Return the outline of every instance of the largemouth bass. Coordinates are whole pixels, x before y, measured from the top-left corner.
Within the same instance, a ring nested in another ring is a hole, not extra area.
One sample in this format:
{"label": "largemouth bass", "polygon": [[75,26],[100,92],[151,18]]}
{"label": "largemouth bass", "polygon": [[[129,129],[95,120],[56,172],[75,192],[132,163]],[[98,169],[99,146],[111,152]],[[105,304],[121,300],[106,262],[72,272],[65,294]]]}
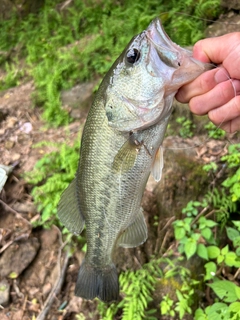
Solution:
{"label": "largemouth bass", "polygon": [[58,214],[61,221],[72,233],[80,234],[86,224],[87,253],[79,271],[75,292],[76,295],[88,299],[98,298],[107,302],[118,299],[119,287],[117,271],[112,260],[113,251],[119,246],[127,248],[135,247],[145,242],[147,238],[147,228],[141,207],[141,199],[149,176],[151,171],[156,180],[160,180],[162,167],[162,154],[160,149],[171,112],[173,98],[179,88],[211,67],[207,64],[195,60],[190,52],[173,43],[164,31],[159,19],[155,19],[146,30],[134,37],[103,79],[90,110],[85,125],[82,137],[79,166],[75,178],[62,195],[58,208]]}

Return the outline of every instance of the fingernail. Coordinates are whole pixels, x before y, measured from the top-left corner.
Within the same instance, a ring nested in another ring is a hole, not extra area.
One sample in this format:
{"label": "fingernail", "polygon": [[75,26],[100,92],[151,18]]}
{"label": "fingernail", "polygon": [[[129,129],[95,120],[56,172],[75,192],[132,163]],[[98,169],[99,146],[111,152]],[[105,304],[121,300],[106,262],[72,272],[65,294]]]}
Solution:
{"label": "fingernail", "polygon": [[225,81],[229,79],[230,79],[230,77],[227,71],[228,70],[223,69],[225,68],[221,68],[215,73],[214,78],[216,82],[216,83],[220,83]]}

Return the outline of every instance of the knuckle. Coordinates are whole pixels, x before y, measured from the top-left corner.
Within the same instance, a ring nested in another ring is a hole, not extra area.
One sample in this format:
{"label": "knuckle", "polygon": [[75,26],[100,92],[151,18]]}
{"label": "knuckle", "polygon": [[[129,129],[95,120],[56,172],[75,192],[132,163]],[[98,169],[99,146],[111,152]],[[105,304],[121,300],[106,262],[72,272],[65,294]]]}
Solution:
{"label": "knuckle", "polygon": [[215,110],[212,110],[208,112],[208,116],[209,120],[215,124],[216,125],[220,123],[217,121],[216,120],[216,114]]}

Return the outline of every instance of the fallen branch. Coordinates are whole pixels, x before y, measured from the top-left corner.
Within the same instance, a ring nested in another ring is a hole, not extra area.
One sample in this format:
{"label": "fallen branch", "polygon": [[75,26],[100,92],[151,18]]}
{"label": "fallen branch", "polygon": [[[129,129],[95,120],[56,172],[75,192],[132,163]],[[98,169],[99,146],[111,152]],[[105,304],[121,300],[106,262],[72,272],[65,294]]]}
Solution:
{"label": "fallen branch", "polygon": [[62,285],[64,281],[65,275],[67,269],[68,263],[70,256],[68,250],[67,252],[64,259],[62,266],[60,262],[62,253],[63,245],[62,246],[61,235],[59,229],[57,228],[59,232],[60,236],[60,240],[61,244],[59,250],[58,256],[58,260],[59,276],[52,289],[47,299],[44,304],[43,308],[39,315],[38,314],[37,320],[42,320],[46,319],[46,317],[52,304],[53,304],[54,300],[59,292],[60,292]]}
{"label": "fallen branch", "polygon": [[22,216],[20,213],[13,209],[6,203],[2,200],[0,198],[0,202],[6,210],[8,210],[14,214],[15,214],[16,218],[24,220],[24,222],[26,222],[30,227],[32,230],[32,226],[30,222],[23,217]]}

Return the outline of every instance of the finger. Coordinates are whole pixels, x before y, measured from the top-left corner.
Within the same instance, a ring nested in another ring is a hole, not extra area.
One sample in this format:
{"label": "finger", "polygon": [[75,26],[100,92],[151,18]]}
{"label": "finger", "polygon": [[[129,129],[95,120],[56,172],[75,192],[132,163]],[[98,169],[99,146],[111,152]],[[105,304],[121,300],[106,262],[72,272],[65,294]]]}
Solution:
{"label": "finger", "polygon": [[220,125],[221,129],[222,129],[229,133],[233,133],[237,131],[240,131],[240,117],[238,117],[234,119],[226,122]]}
{"label": "finger", "polygon": [[193,56],[198,59],[204,62],[213,62],[217,64],[222,64],[224,68],[226,68],[232,78],[239,78],[240,70],[240,54],[239,56],[240,48],[240,32],[235,32],[233,33],[227,34],[219,37],[211,38],[204,39],[199,41],[194,45],[193,50]]}
{"label": "finger", "polygon": [[[217,125],[221,125],[222,124],[230,121],[234,121],[234,119],[236,119],[240,117],[240,96],[236,96],[227,103],[219,108],[213,109],[210,112],[209,110],[208,116],[211,121]],[[239,127],[238,131],[240,129]]]}
{"label": "finger", "polygon": [[[217,113],[222,112],[222,117],[223,116],[229,115],[229,111],[227,108],[229,102],[240,93],[240,80],[229,80],[220,83],[211,90],[202,95],[196,96],[191,99],[189,105],[192,112],[199,115],[203,115],[209,112],[212,112],[215,108],[214,114]],[[222,106],[226,106],[223,109]],[[219,120],[222,121],[224,120]]]}
{"label": "finger", "polygon": [[223,81],[225,81],[230,78],[229,77],[228,72],[223,68],[218,68],[211,70],[204,73],[190,83],[180,88],[175,97],[179,102],[184,103],[189,102],[190,99],[196,96],[202,95],[203,94],[209,91],[214,88],[217,84]]}

